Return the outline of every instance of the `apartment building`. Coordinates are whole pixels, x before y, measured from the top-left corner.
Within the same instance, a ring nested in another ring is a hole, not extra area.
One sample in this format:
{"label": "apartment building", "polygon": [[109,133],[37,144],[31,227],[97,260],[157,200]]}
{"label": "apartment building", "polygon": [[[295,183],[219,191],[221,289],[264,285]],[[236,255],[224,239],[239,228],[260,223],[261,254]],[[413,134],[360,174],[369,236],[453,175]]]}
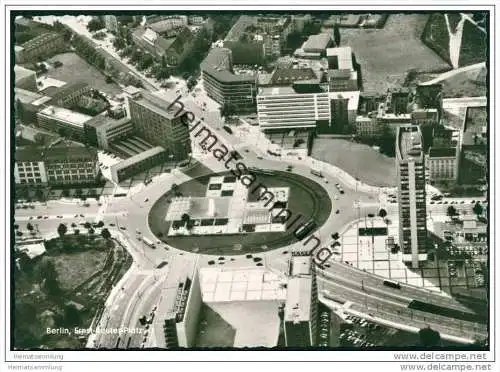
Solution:
{"label": "apartment building", "polygon": [[455,147],[439,148],[430,148],[426,160],[430,181],[456,181],[458,177],[459,162],[457,154],[458,150],[456,146]]}
{"label": "apartment building", "polygon": [[84,95],[88,95],[92,89],[87,83],[81,82],[75,82],[77,83],[66,84],[61,87],[50,87],[44,90],[44,94],[52,98],[51,104],[63,107],[70,107],[77,104]]}
{"label": "apartment building", "polygon": [[151,93],[144,90],[135,98],[128,98],[128,102],[130,111],[130,115],[135,132],[146,141],[154,145],[163,147],[169,155],[173,155],[174,160],[181,160],[186,159],[191,151],[191,144],[187,126],[183,124],[181,115],[176,115],[179,107],[175,106],[168,108],[171,102],[167,101],[157,94]]}
{"label": "apartment building", "polygon": [[357,136],[361,137],[370,138],[378,136],[380,133],[380,128],[374,115],[370,116],[360,116],[362,115],[356,117],[355,126],[356,124],[356,132]]}
{"label": "apartment building", "polygon": [[201,65],[201,76],[204,88],[208,96],[221,105],[230,104],[234,106],[237,111],[251,111],[255,110],[257,86],[257,77],[255,73],[239,75],[234,74],[233,69],[232,54],[231,49],[214,47],[210,50],[207,56]]}
{"label": "apartment building", "polygon": [[42,185],[83,184],[92,184],[98,179],[99,171],[97,153],[96,149],[90,149],[78,144],[73,144],[61,143],[56,145],[47,147],[33,146],[20,147],[16,149],[15,155],[14,178],[16,184],[23,185]]}
{"label": "apartment building", "polygon": [[310,256],[296,256],[292,255],[289,272],[290,278],[288,282],[286,299],[283,318],[285,341],[287,347],[310,347],[316,345],[317,331],[318,302],[317,297],[317,288],[314,270],[314,265]]}
{"label": "apartment building", "polygon": [[411,125],[404,125],[397,128],[396,145],[396,164],[398,191],[399,213],[399,240],[402,253],[403,262],[410,263],[413,268],[418,268],[420,263],[427,260],[427,242],[426,211],[425,182],[425,159],[423,151],[422,135],[419,126]]}

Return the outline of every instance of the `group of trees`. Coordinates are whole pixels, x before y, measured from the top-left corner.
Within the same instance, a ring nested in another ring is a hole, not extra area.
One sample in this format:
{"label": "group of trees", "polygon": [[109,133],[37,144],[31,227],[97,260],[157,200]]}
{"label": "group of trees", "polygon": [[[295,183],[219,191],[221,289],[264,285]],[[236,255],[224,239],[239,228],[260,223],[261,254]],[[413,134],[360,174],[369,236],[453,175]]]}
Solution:
{"label": "group of trees", "polygon": [[[482,203],[477,202],[473,207],[473,212],[478,216],[482,215],[484,210],[484,209],[481,204]],[[447,209],[447,215],[450,217],[456,216],[459,214],[456,208],[452,205],[449,205]]]}
{"label": "group of trees", "polygon": [[105,57],[97,51],[95,47],[82,37],[77,35],[72,40],[72,44],[75,49],[76,53],[78,54],[88,62],[101,70],[105,70],[106,64]]}
{"label": "group of trees", "polygon": [[90,32],[94,32],[102,29],[106,27],[105,26],[104,23],[100,17],[93,17],[91,21],[87,24],[87,30]]}

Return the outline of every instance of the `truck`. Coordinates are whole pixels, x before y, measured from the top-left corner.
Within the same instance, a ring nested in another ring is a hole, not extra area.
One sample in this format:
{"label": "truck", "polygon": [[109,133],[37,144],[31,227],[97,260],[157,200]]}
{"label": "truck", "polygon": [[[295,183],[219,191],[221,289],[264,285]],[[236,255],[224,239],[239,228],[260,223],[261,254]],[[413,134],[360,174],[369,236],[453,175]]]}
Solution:
{"label": "truck", "polygon": [[151,240],[145,237],[142,237],[142,240],[145,244],[154,249],[156,248],[155,243]]}
{"label": "truck", "polygon": [[318,177],[323,177],[322,173],[320,169],[311,168],[311,174],[312,174]]}

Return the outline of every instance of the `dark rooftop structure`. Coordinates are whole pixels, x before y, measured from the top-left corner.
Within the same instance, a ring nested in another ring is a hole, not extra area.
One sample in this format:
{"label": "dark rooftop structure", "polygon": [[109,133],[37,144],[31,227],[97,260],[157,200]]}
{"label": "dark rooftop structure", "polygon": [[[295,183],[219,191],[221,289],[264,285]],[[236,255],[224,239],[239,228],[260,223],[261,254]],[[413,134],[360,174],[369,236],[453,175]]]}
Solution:
{"label": "dark rooftop structure", "polygon": [[444,157],[455,157],[456,155],[456,148],[452,147],[448,147],[450,148],[430,148],[429,151],[429,155],[431,158]]}

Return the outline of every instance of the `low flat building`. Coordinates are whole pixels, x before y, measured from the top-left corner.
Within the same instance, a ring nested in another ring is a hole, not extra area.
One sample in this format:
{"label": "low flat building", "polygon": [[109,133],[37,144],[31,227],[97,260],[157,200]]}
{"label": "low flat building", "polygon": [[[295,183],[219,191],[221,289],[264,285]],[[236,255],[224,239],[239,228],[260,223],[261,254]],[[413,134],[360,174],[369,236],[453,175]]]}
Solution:
{"label": "low flat building", "polygon": [[321,33],[316,35],[312,35],[305,41],[301,47],[294,52],[294,56],[309,59],[318,59],[324,57],[328,48],[333,47],[334,43],[329,33]]}
{"label": "low flat building", "polygon": [[28,69],[21,66],[15,65],[14,68],[15,83],[15,87],[18,88],[28,90],[34,92],[38,92],[36,77],[36,72]]}
{"label": "low flat building", "polygon": [[168,160],[168,154],[162,146],[158,146],[126,159],[110,167],[111,171],[111,178],[113,182],[118,183],[135,175],[151,168]]}
{"label": "low flat building", "polygon": [[81,82],[75,82],[77,83],[66,84],[60,87],[50,87],[44,90],[44,94],[52,98],[51,104],[58,106],[65,107],[69,107],[77,104],[83,95],[87,95],[92,89],[87,83]]}
{"label": "low flat building", "polygon": [[362,116],[357,116],[355,124],[356,126],[356,135],[360,137],[369,138],[377,137],[380,133],[380,128],[377,122],[376,117]]}

